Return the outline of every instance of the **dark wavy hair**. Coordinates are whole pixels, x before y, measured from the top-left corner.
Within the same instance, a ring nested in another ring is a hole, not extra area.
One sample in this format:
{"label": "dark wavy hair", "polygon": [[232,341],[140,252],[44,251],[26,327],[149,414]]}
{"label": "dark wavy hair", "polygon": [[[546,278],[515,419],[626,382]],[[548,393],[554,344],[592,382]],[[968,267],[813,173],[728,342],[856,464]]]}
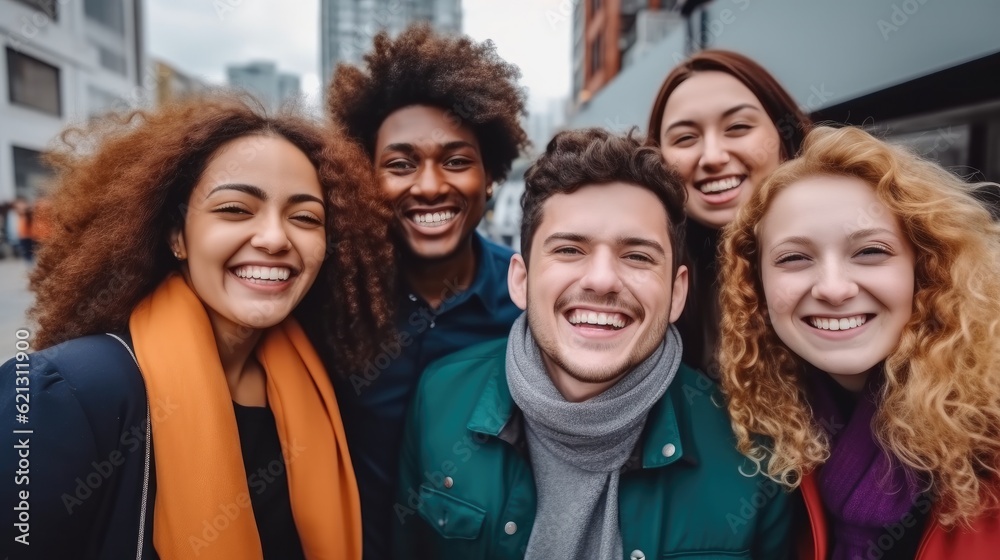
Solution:
{"label": "dark wavy hair", "polygon": [[626,135],[616,135],[599,127],[559,132],[547,145],[546,152],[537,159],[525,174],[525,190],[521,198],[522,212],[521,232],[522,254],[527,266],[534,234],[540,224],[545,201],[557,194],[571,194],[583,186],[619,182],[635,185],[652,192],[662,203],[668,217],[669,235],[672,251],[672,271],[676,271],[682,260],[686,218],[684,208],[686,193],[682,180],[671,168],[664,166],[658,149],[644,145],[634,129]]}
{"label": "dark wavy hair", "polygon": [[380,196],[371,165],[356,144],[290,111],[268,115],[249,97],[223,92],[211,92],[152,110],[113,113],[62,133],[60,145],[46,156],[56,175],[49,195],[52,235],[45,241],[30,279],[37,300],[30,312],[39,325],[34,343],[41,348],[92,333],[125,331],[133,308],[179,266],[168,245],[169,232],[183,225],[187,201],[205,167],[221,146],[235,139],[252,135],[279,135],[300,149],[316,168],[326,200],[327,258],[315,283],[295,312],[314,341],[328,342],[337,361],[345,370],[360,367],[381,339],[391,331],[392,248],[389,236],[390,212]]}
{"label": "dark wavy hair", "polygon": [[525,115],[525,92],[516,84],[521,75],[519,69],[499,57],[491,40],[478,44],[467,37],[437,34],[427,24],[417,24],[408,28],[394,40],[384,31],[374,37],[373,50],[364,57],[367,70],[344,63],[339,64],[328,88],[327,109],[332,119],[345,128],[348,135],[358,140],[373,160],[377,132],[385,118],[396,110],[413,105],[427,105],[444,109],[455,126],[467,125],[472,129],[479,143],[485,169],[492,181],[503,182],[519,154],[528,144],[527,136],[521,126],[521,117]]}
{"label": "dark wavy hair", "polygon": [[[731,75],[748,88],[760,102],[777,130],[780,138],[780,161],[786,161],[798,153],[805,135],[812,124],[808,116],[800,110],[792,97],[766,69],[748,57],[731,51],[710,49],[698,52],[676,66],[664,80],[654,102],[647,130],[647,144],[660,148],[663,116],[668,99],[679,85],[699,72],[716,71]],[[696,367],[712,370],[704,372],[714,379],[719,376],[712,363],[704,363],[706,350],[711,350],[711,338],[705,334],[716,327],[705,323],[716,321],[713,314],[717,292],[719,231],[690,220],[687,227],[686,249],[689,274],[689,289],[683,314],[676,323],[684,341],[684,361]]]}

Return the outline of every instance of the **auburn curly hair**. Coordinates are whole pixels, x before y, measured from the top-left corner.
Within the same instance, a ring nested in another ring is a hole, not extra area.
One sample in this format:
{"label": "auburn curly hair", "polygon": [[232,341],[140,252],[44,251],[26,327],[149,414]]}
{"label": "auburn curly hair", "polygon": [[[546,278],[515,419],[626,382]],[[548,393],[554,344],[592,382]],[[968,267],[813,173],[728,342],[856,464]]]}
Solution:
{"label": "auburn curly hair", "polygon": [[334,121],[345,128],[348,135],[359,140],[373,160],[378,129],[387,116],[398,109],[414,105],[434,106],[447,111],[449,119],[458,126],[465,125],[472,129],[479,143],[485,169],[492,180],[501,183],[510,171],[512,163],[529,143],[520,118],[526,114],[524,92],[518,85],[519,69],[499,57],[491,40],[478,44],[468,37],[436,34],[428,24],[417,24],[409,27],[394,40],[384,31],[375,36],[373,50],[364,57],[368,73],[358,67],[342,63],[338,64],[328,90],[327,103],[328,113]]}
{"label": "auburn curly hair", "polygon": [[783,344],[769,323],[760,270],[759,226],[775,196],[790,184],[818,174],[858,178],[872,187],[878,200],[894,214],[916,251],[913,312],[894,351],[884,360],[885,382],[872,429],[885,450],[927,481],[938,503],[940,519],[945,525],[968,524],[975,516],[998,505],[995,483],[1000,465],[1000,227],[992,221],[989,212],[972,197],[969,185],[939,166],[875,138],[860,129],[819,127],[807,135],[800,158],[781,165],[751,197],[724,234],[721,300],[723,315],[721,352],[722,380],[739,449],[776,481],[794,489],[804,474],[823,464],[829,456],[830,440],[812,415],[803,378],[805,365]]}
{"label": "auburn curly hair", "polygon": [[39,325],[34,344],[41,348],[87,334],[125,331],[133,308],[179,266],[168,245],[170,231],[183,225],[186,203],[203,170],[221,145],[247,135],[279,135],[300,149],[315,166],[326,198],[327,258],[314,285],[294,312],[315,341],[329,344],[338,365],[351,372],[363,362],[391,328],[392,248],[389,233],[390,212],[381,198],[370,163],[356,144],[289,111],[269,116],[250,98],[230,93],[212,92],[153,110],[114,113],[62,133],[60,145],[46,156],[56,173],[49,197],[52,234],[43,245],[29,281],[37,299],[30,312]]}

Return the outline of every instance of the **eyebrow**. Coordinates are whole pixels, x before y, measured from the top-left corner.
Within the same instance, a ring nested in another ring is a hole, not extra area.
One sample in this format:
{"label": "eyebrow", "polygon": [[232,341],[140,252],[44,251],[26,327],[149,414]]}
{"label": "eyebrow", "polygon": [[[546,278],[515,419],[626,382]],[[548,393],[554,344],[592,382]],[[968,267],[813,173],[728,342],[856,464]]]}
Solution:
{"label": "eyebrow", "polygon": [[[726,118],[744,109],[751,109],[759,112],[760,110],[758,107],[748,103],[744,103],[732,107],[722,113],[721,117]],[[692,120],[683,120],[672,123],[664,129],[664,134],[675,127],[686,126],[694,127],[697,124]]]}
{"label": "eyebrow", "polygon": [[[665,257],[667,253],[660,243],[654,240],[635,236],[621,236],[615,239],[617,246],[639,246],[648,248],[656,252]],[[581,243],[592,243],[592,238],[588,236],[580,234],[562,232],[558,232],[551,235],[544,240],[543,247],[558,241],[567,241]]]}
{"label": "eyebrow", "polygon": [[[382,153],[397,151],[409,154],[417,152],[417,149],[415,145],[411,143],[390,143],[383,149]],[[463,140],[455,140],[441,144],[436,145],[440,147],[442,151],[450,151],[463,148],[468,148],[475,149],[475,145],[470,142]]]}
{"label": "eyebrow", "polygon": [[872,236],[880,234],[888,234],[895,238],[898,235],[886,228],[867,228],[852,232],[848,235],[848,239],[853,241],[858,239]]}
{"label": "eyebrow", "polygon": [[[242,184],[224,184],[215,187],[204,197],[207,199],[218,191],[229,190],[233,190],[244,193],[264,201],[269,200],[269,195],[262,189],[254,185]],[[316,202],[320,204],[324,204],[321,199],[309,194],[300,193],[289,196],[288,203],[295,204],[306,202]]]}

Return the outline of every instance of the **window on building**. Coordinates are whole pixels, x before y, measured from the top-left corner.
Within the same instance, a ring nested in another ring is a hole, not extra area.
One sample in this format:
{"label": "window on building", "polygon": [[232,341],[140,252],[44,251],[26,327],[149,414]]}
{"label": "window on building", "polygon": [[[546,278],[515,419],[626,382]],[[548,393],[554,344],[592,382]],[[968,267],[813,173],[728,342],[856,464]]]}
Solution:
{"label": "window on building", "polygon": [[84,0],[85,14],[87,18],[100,24],[120,35],[124,35],[124,9],[123,0]]}
{"label": "window on building", "polygon": [[127,75],[126,59],[124,55],[106,47],[101,45],[95,45],[99,53],[99,62],[101,67],[116,73],[123,75]]}
{"label": "window on building", "polygon": [[58,68],[22,53],[7,47],[6,52],[8,73],[9,99],[11,103],[32,108],[57,116],[61,116],[60,76]]}
{"label": "window on building", "polygon": [[56,21],[58,18],[58,7],[57,0],[17,0],[19,3],[27,5],[43,13],[51,19]]}
{"label": "window on building", "polygon": [[52,175],[51,170],[42,161],[42,153],[37,151],[12,145],[13,162],[15,185],[15,195],[31,199],[36,196],[39,190]]}

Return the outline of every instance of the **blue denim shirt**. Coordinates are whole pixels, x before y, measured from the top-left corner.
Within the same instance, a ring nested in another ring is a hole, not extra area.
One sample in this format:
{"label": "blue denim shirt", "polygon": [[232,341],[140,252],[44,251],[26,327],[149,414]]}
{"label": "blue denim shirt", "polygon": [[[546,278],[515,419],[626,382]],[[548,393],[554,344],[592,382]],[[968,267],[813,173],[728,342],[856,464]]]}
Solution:
{"label": "blue denim shirt", "polygon": [[473,243],[477,264],[475,278],[467,290],[447,289],[439,308],[435,310],[404,286],[397,302],[396,341],[383,343],[381,350],[362,372],[357,372],[346,378],[335,378],[339,403],[361,496],[364,533],[364,558],[368,560],[389,558],[389,534],[404,419],[420,375],[432,361],[481,342],[508,336],[511,325],[521,312],[510,300],[507,283],[507,272],[513,251],[490,241],[475,233]]}

